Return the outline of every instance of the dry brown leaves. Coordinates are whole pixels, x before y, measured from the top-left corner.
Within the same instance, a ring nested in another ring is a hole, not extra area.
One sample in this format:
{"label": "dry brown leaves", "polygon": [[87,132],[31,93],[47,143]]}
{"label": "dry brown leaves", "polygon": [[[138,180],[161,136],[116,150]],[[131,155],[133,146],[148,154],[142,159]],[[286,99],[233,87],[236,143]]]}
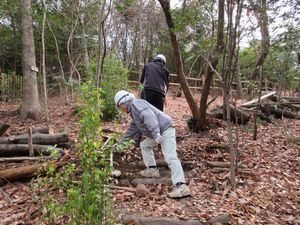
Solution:
{"label": "dry brown leaves", "polygon": [[[174,200],[166,197],[166,193],[172,189],[167,185],[147,185],[149,192],[143,197],[137,197],[134,192],[119,190],[112,190],[112,198],[115,210],[118,214],[127,213],[143,216],[164,217],[187,219],[198,219],[204,221],[209,218],[224,213],[229,213],[233,219],[233,224],[295,224],[300,223],[300,216],[299,198],[300,194],[299,165],[299,145],[289,142],[283,131],[283,126],[287,127],[293,136],[300,137],[300,120],[277,120],[272,124],[259,125],[258,140],[252,141],[252,130],[250,125],[234,129],[234,138],[238,137],[237,147],[240,152],[240,160],[243,165],[253,171],[253,175],[237,173],[237,188],[233,191],[230,185],[229,175],[227,171],[217,173],[204,165],[203,160],[220,161],[229,161],[229,152],[217,151],[210,153],[204,151],[205,147],[216,143],[227,144],[227,130],[226,126],[215,128],[207,132],[196,134],[189,131],[186,125],[186,121],[190,115],[190,111],[184,98],[175,98],[169,97],[165,112],[172,117],[176,125],[178,145],[178,154],[182,162],[187,163],[189,167],[186,171],[186,178],[192,178],[190,185],[192,196],[181,200]],[[26,183],[18,182],[2,186],[0,192],[0,220],[4,224],[9,224],[14,221],[21,221],[27,224],[35,224],[38,220],[38,208],[32,201],[33,192]],[[49,102],[50,112],[50,123],[38,123],[31,121],[20,122],[16,114],[0,114],[0,121],[11,124],[8,134],[22,133],[28,126],[39,127],[50,125],[67,129],[74,140],[77,136],[76,117],[72,108],[61,103],[60,99],[54,98]],[[140,159],[140,151],[136,150],[121,152],[118,162],[128,169],[128,177],[138,177],[139,168],[128,168],[129,162]],[[124,130],[130,120],[125,120],[117,129],[112,123],[104,123],[105,128]],[[9,111],[17,109],[17,105],[0,103],[1,111]],[[218,98],[211,106],[221,105],[222,98]],[[169,176],[169,171],[162,168],[164,175]],[[161,152],[155,151],[156,156],[162,158]],[[0,167],[12,166],[16,165],[1,165]]]}

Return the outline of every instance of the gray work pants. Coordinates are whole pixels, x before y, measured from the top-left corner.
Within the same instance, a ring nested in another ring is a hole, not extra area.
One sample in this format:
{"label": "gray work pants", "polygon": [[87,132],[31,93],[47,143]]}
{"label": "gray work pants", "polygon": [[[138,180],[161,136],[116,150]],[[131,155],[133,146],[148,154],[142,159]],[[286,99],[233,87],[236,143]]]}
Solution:
{"label": "gray work pants", "polygon": [[[174,127],[170,127],[165,131],[162,133],[163,140],[161,143],[161,147],[164,158],[169,167],[171,171],[171,178],[173,185],[174,185],[179,182],[185,183],[184,173],[182,167],[182,166],[177,156],[176,147],[176,142],[175,129]],[[143,160],[147,168],[149,168],[149,166],[156,166],[156,163],[154,155],[153,150],[157,145],[157,144],[154,139],[148,137],[142,141],[140,145],[142,154]]]}

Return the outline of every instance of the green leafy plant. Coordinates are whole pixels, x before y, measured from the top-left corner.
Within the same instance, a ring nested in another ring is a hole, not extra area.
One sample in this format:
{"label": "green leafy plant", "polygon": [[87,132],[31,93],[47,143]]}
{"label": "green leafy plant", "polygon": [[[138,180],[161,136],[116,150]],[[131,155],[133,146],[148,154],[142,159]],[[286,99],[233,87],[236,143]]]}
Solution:
{"label": "green leafy plant", "polygon": [[81,103],[81,107],[78,114],[80,118],[79,121],[80,128],[79,135],[79,143],[77,147],[77,156],[78,160],[62,167],[58,173],[56,164],[49,164],[46,169],[46,176],[41,179],[38,183],[34,182],[39,196],[38,200],[42,206],[43,217],[46,224],[56,224],[57,222],[65,224],[79,224],[77,225],[87,224],[91,225],[95,224],[114,224],[109,194],[109,190],[107,186],[110,180],[109,176],[112,170],[110,159],[110,154],[116,146],[114,137],[103,143],[102,136],[100,119],[103,103],[102,99],[103,91],[94,87],[90,81],[81,86],[79,97]]}
{"label": "green leafy plant", "polygon": [[[116,92],[123,89],[125,90],[129,88],[128,81],[128,69],[124,67],[119,59],[113,55],[109,55],[109,56],[105,58],[103,72],[101,81],[100,86],[102,90],[101,94],[101,98],[103,99],[101,106],[101,118],[104,120],[110,120],[114,118],[117,112],[114,102],[114,96]],[[91,74],[96,74],[96,64],[92,62],[89,69]]]}

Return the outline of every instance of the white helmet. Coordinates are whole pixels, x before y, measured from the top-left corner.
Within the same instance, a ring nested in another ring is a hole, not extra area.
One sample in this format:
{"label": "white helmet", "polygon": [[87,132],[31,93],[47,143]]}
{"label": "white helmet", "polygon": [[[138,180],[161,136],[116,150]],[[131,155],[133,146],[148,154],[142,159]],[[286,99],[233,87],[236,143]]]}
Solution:
{"label": "white helmet", "polygon": [[124,90],[122,90],[118,91],[115,95],[114,100],[117,107],[122,103],[124,103],[131,100],[135,99],[135,98],[134,94],[128,92]]}
{"label": "white helmet", "polygon": [[154,58],[157,59],[157,58],[163,60],[166,65],[166,57],[164,55],[160,54],[159,54]]}

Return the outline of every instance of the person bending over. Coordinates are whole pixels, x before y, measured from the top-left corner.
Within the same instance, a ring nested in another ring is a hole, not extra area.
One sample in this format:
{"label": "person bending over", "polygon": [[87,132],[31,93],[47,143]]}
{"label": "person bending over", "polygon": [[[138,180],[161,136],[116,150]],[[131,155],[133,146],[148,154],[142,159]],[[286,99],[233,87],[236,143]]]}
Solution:
{"label": "person bending over", "polygon": [[123,90],[116,92],[114,99],[117,108],[130,115],[132,121],[130,125],[126,130],[121,140],[122,143],[128,139],[132,139],[139,132],[143,134],[146,137],[140,144],[143,161],[146,167],[146,170],[141,171],[141,175],[145,177],[160,177],[159,171],[156,166],[156,161],[154,156],[153,149],[160,143],[161,148],[164,158],[168,165],[171,171],[171,178],[174,188],[167,196],[171,198],[179,198],[189,196],[190,192],[189,188],[186,184],[182,166],[177,156],[176,147],[176,141],[175,130],[172,119],[166,114],[156,108],[145,100],[141,99],[136,99],[133,94]]}

